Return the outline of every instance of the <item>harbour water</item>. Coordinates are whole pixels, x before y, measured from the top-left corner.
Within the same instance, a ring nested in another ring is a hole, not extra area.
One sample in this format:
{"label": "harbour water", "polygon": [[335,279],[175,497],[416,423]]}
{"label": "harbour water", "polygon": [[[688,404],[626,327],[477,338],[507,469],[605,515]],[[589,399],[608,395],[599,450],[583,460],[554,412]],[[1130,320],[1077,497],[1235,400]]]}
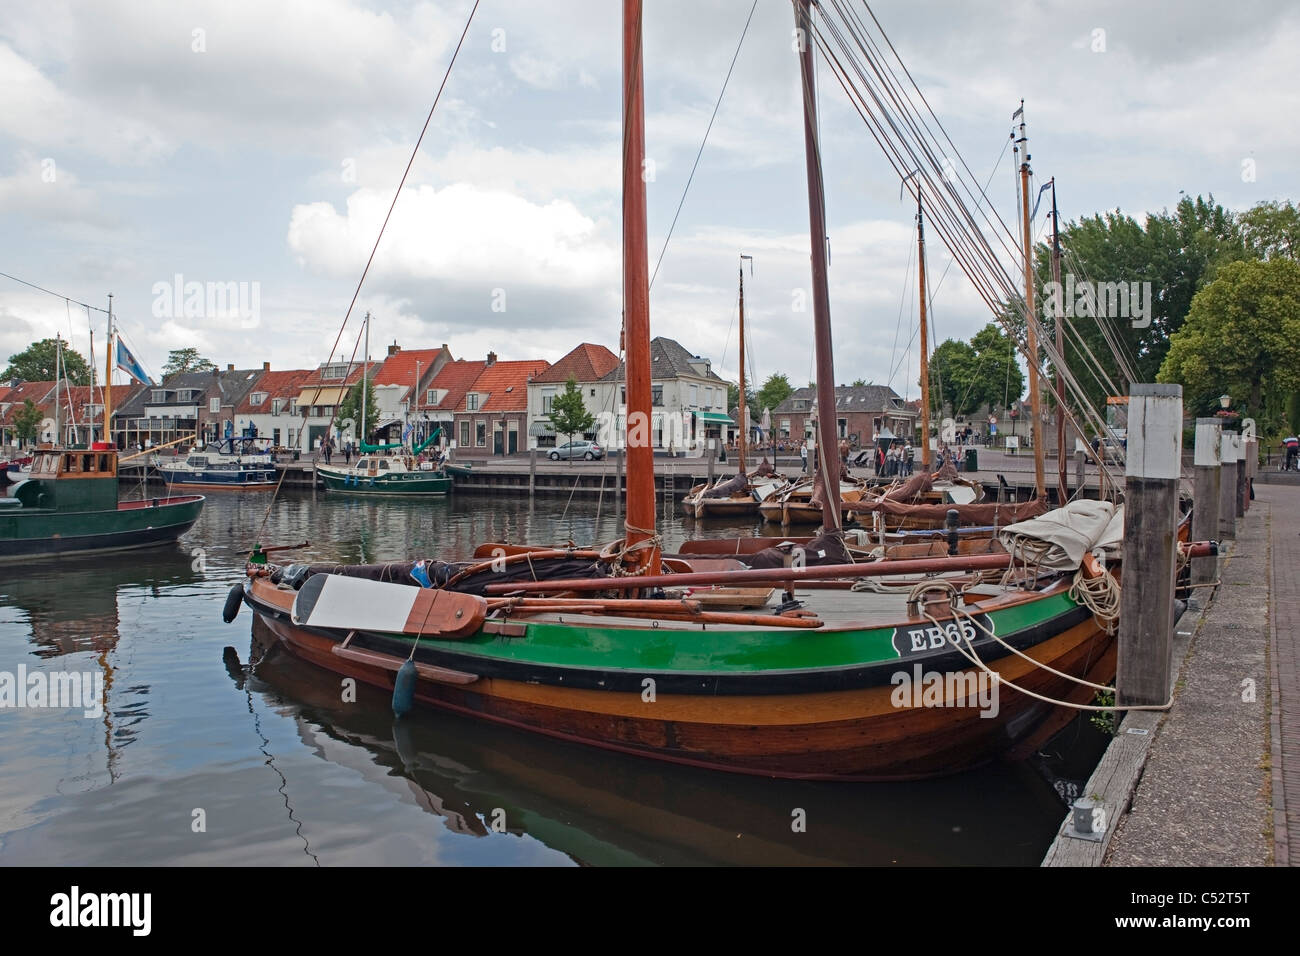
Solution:
{"label": "harbour water", "polygon": [[[432,501],[354,500],[324,494],[211,494],[199,523],[176,547],[71,561],[37,563],[0,570],[0,672],[101,674],[106,706],[96,717],[72,708],[0,708],[0,864],[345,865],[877,864],[881,865],[1038,864],[1061,821],[1071,780],[1085,779],[1105,740],[1081,720],[1052,742],[1046,760],[989,766],[962,776],[900,784],[820,783],[764,780],[659,764],[424,710],[395,723],[386,693],[360,686],[356,702],[344,702],[339,678],[272,650],[245,607],[229,626],[219,619],[223,602],[255,538],[265,544],[312,542],[291,560],[371,562],[425,555],[465,558],[484,541],[602,543],[618,537],[621,522],[610,501],[509,500],[464,496]],[[673,515],[660,525],[669,549],[695,530]],[[752,534],[752,525],[709,524],[702,534]]]}

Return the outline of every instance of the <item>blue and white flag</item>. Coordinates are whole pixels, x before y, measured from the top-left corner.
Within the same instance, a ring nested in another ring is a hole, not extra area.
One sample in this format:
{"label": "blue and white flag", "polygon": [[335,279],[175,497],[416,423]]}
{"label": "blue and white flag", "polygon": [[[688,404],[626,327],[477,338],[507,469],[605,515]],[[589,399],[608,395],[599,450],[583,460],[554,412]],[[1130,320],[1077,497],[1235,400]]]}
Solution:
{"label": "blue and white flag", "polygon": [[126,347],[119,337],[116,342],[116,348],[115,361],[116,367],[126,372],[134,379],[142,384],[153,385],[152,381],[130,351]]}
{"label": "blue and white flag", "polygon": [[409,440],[414,432],[414,426],[408,424],[403,434],[403,441]]}

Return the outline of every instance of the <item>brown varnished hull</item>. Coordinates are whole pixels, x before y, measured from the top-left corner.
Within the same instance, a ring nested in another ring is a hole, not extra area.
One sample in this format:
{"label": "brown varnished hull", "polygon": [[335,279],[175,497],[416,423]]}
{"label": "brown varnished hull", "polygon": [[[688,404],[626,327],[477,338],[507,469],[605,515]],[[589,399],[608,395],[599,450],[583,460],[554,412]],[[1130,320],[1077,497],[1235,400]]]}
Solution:
{"label": "brown varnished hull", "polygon": [[[483,678],[462,686],[419,680],[415,698],[425,704],[583,744],[684,764],[765,776],[875,780],[919,778],[964,770],[1004,753],[1042,724],[1055,708],[1002,686],[997,716],[982,718],[973,699],[968,707],[895,707],[892,686],[787,695],[660,695],[654,703],[643,702],[641,695]],[[1115,643],[1090,618],[1031,648],[1027,654],[1060,670],[1102,683],[1114,676]],[[393,672],[340,658],[332,650],[337,641],[266,614],[262,619],[291,653],[327,670],[389,690],[393,685]],[[1050,698],[1091,694],[1013,655],[991,665],[1006,679]],[[288,594],[264,584],[258,597]],[[899,661],[899,671],[911,670],[908,662]]]}

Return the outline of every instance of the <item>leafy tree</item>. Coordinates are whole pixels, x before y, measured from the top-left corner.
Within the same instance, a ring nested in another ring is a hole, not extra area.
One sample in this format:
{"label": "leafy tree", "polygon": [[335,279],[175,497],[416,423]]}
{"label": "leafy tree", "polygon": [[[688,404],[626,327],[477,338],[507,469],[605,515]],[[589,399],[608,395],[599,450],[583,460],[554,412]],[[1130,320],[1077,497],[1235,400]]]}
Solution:
{"label": "leafy tree", "polygon": [[786,375],[779,373],[774,373],[767,378],[757,393],[756,402],[759,413],[762,409],[773,410],[793,393],[794,389],[791,385]]}
{"label": "leafy tree", "polygon": [[1245,406],[1244,415],[1257,419],[1261,433],[1284,426],[1289,396],[1300,388],[1300,264],[1283,256],[1263,261],[1254,260],[1230,263],[1218,270],[1218,277],[1195,296],[1186,322],[1174,337],[1159,373],[1159,381],[1183,383],[1185,400],[1198,414],[1209,415],[1218,409],[1217,396],[1226,393]]}
{"label": "leafy tree", "polygon": [[866,387],[869,383],[865,380],[861,378],[857,378],[851,383],[851,387]]}
{"label": "leafy tree", "polygon": [[377,414],[373,380],[368,380],[365,384],[366,388],[365,403],[365,418],[362,420],[362,384],[359,380],[349,391],[340,404],[336,421],[341,422],[351,418],[354,422],[353,433],[359,437],[359,441],[369,442],[370,434],[376,422]]}
{"label": "leafy tree", "polygon": [[566,383],[564,391],[553,398],[549,415],[552,426],[558,434],[566,434],[572,443],[574,434],[581,434],[593,429],[595,420],[591,413],[586,410],[582,394],[575,377],[571,376]]}
{"label": "leafy tree", "polygon": [[15,412],[13,420],[13,430],[18,438],[30,442],[36,438],[44,415],[31,399],[26,399],[22,408]]}
{"label": "leafy tree", "polygon": [[209,360],[200,356],[197,348],[189,347],[170,351],[167,362],[162,371],[164,379],[181,373],[211,371],[217,367]]}
{"label": "leafy tree", "polygon": [[[738,408],[739,404],[740,391],[738,383],[728,383],[728,399],[727,410],[734,408]],[[759,411],[758,404],[758,395],[752,387],[746,388],[746,401],[748,409],[752,415],[756,415]]]}
{"label": "leafy tree", "polygon": [[936,348],[929,362],[931,378],[931,402],[940,406],[948,405],[955,415],[968,415],[983,406],[1004,406],[1018,399],[1024,390],[1024,376],[1016,360],[1016,346],[996,323],[989,323],[974,336],[970,343],[949,339]]}
{"label": "leafy tree", "polygon": [[[31,382],[55,380],[56,376],[56,359],[58,348],[55,338],[47,338],[33,344],[22,352],[10,356],[8,368],[0,376],[0,381],[8,382],[15,379]],[[65,342],[62,348],[63,366],[69,382],[74,385],[90,385],[90,369],[85,359]]]}
{"label": "leafy tree", "polygon": [[[1224,264],[1248,257],[1237,218],[1211,197],[1184,197],[1173,210],[1148,215],[1143,224],[1117,210],[1066,224],[1060,233],[1063,250],[1062,283],[1072,274],[1075,282],[1151,282],[1151,322],[1143,328],[1136,328],[1130,318],[1097,318],[1077,315],[1066,320],[1117,386],[1121,384],[1119,365],[1103,331],[1104,325],[1132,365],[1139,381],[1153,381],[1169,349],[1172,336],[1183,326],[1193,298]],[[1103,409],[1108,389],[1085,369],[1092,363],[1071,332],[1066,332],[1066,359],[1095,407]],[[1044,243],[1037,249],[1036,276],[1040,287],[1050,279],[1050,251]],[[1041,313],[1046,311],[1042,293],[1036,299]],[[1050,318],[1045,321],[1047,335],[1055,332]]]}
{"label": "leafy tree", "polygon": [[1300,260],[1300,210],[1290,203],[1263,202],[1238,215],[1238,222],[1247,253],[1255,258],[1268,259],[1279,256]]}

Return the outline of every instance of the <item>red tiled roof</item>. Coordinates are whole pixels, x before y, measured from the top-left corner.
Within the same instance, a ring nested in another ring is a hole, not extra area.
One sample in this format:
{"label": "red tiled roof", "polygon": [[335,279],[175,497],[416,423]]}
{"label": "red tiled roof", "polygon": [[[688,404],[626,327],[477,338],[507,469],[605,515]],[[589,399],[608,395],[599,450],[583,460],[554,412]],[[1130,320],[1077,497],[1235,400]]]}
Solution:
{"label": "red tiled roof", "polygon": [[5,395],[0,399],[0,403],[8,405],[8,409],[0,409],[0,423],[7,426],[12,425],[13,417],[17,410],[23,406],[26,400],[31,400],[39,407],[44,407],[47,397],[52,395],[55,385],[53,380],[43,382],[25,382],[8,389]]}
{"label": "red tiled roof", "polygon": [[481,360],[469,361],[462,359],[447,363],[427,385],[430,389],[446,390],[447,394],[438,403],[431,405],[424,401],[427,395],[421,396],[416,408],[420,411],[454,411],[461,403],[465,394],[485,369],[487,363]]}
{"label": "red tiled roof", "polygon": [[[271,400],[276,398],[289,399],[296,398],[300,393],[304,385],[314,380],[317,370],[302,369],[298,370],[265,371],[235,410],[235,415],[248,415],[269,413],[271,409]],[[259,405],[253,405],[251,401],[253,394],[265,393],[265,397]]]}
{"label": "red tiled roof", "polygon": [[372,379],[376,385],[390,385],[406,386],[399,398],[399,402],[406,398],[410,389],[416,385],[417,361],[419,365],[419,374],[423,377],[443,353],[443,349],[401,350],[387,357],[380,371],[372,375]]}
{"label": "red tiled roof", "polygon": [[534,378],[535,382],[564,384],[571,376],[579,383],[595,382],[616,368],[619,363],[618,357],[605,346],[588,343],[583,343],[574,349],[549,368]]}
{"label": "red tiled roof", "polygon": [[[540,374],[550,366],[545,360],[522,360],[518,361],[498,361],[485,369],[467,391],[487,395],[486,399],[480,403],[478,411],[495,412],[524,411],[527,407],[527,384],[530,377]],[[463,397],[455,410],[468,411]]]}

